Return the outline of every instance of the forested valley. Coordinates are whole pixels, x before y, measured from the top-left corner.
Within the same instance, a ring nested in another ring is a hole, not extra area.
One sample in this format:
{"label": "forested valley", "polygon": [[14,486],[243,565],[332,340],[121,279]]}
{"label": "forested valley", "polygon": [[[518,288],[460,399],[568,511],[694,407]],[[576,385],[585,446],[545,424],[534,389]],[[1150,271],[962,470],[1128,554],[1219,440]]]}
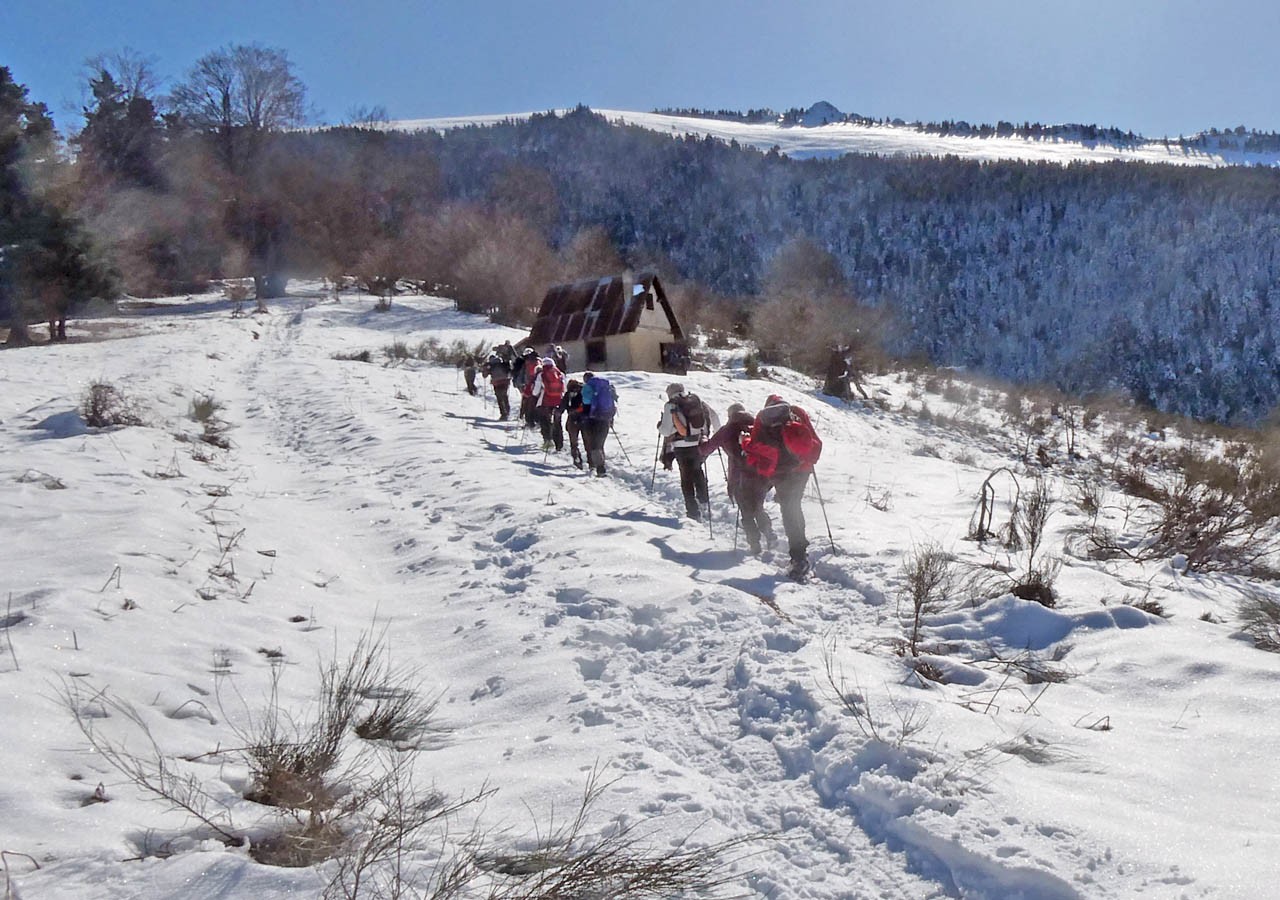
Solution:
{"label": "forested valley", "polygon": [[855,156],[801,161],[710,139],[681,138],[612,124],[587,108],[441,132],[400,132],[374,114],[339,128],[303,128],[302,84],[290,80],[276,117],[206,104],[209,72],[226,74],[226,97],[237,98],[236,66],[272,66],[291,79],[287,57],[261,48],[227,48],[209,56],[167,95],[128,57],[107,58],[94,72],[83,116],[60,137],[46,108],[0,67],[0,311],[11,345],[34,339],[32,323],[49,320],[51,340],[65,337],[65,317],[102,299],[194,293],[231,279],[249,279],[260,304],[286,291],[289,278],[328,277],[336,288],[353,280],[389,298],[405,282],[454,296],[460,305],[511,323],[528,320],[549,284],[631,268],[657,270],[668,284],[687,325],[755,336],[764,357],[816,371],[834,342],[851,344],[867,367],[886,354],[1084,394],[1117,393],[1158,409],[1233,424],[1255,424],[1270,415],[1280,389],[1277,361],[1280,173],[1264,168],[1196,168],[1124,163],[1070,165]]}

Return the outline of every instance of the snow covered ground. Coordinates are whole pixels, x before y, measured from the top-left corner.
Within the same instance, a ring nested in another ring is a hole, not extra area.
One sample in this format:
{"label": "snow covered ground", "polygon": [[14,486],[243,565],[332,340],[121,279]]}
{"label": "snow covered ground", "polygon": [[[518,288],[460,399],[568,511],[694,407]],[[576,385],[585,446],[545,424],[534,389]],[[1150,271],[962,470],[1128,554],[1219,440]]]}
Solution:
{"label": "snow covered ground", "polygon": [[[949,156],[978,161],[1011,160],[1056,162],[1060,163],[1125,161],[1213,167],[1233,165],[1279,165],[1280,154],[1274,152],[1249,152],[1215,142],[1210,149],[1198,149],[1160,140],[1141,139],[1132,146],[1051,138],[949,136],[919,131],[908,125],[870,125],[839,122],[810,127],[784,126],[774,123],[749,123],[654,113],[601,109],[595,110],[610,121],[639,126],[676,137],[686,135],[709,136],[766,151],[776,147],[783,154],[797,158],[838,156],[849,153],[891,156]],[[389,123],[387,127],[405,130],[447,130],[468,125],[492,125],[504,120],[527,119],[532,113],[501,115],[405,120]]]}
{"label": "snow covered ground", "polygon": [[[754,837],[728,860],[726,896],[820,900],[839,898],[1214,898],[1271,896],[1280,877],[1278,656],[1253,649],[1232,624],[1245,584],[1229,577],[1190,576],[1171,565],[1084,561],[1063,549],[1070,528],[1080,523],[1058,466],[1046,553],[1063,558],[1055,610],[996,591],[978,604],[961,590],[926,620],[922,642],[947,683],[920,679],[899,655],[904,561],[931,544],[951,552],[970,574],[1026,560],[964,539],[979,487],[1013,444],[939,427],[900,410],[914,388],[892,377],[867,384],[883,406],[832,404],[798,374],[751,382],[734,369],[692,373],[682,381],[722,411],[735,400],[756,408],[772,391],[807,406],[827,444],[807,511],[816,580],[793,585],[771,563],[741,558],[718,464],[710,461],[716,515],[710,528],[683,519],[675,475],[652,469],[664,376],[609,372],[621,396],[608,478],[590,478],[462,390],[457,370],[413,360],[389,365],[381,350],[395,341],[490,342],[520,334],[453,311],[448,300],[403,297],[382,314],[371,297],[326,298],[318,290],[241,319],[212,296],[72,326],[72,344],[0,352],[0,842],[9,897],[78,900],[319,896],[334,867],[274,868],[208,837],[189,816],[145,794],[94,752],[69,712],[67,698],[103,737],[192,777],[242,833],[268,835],[278,813],[243,799],[250,780],[236,753],[279,672],[279,705],[305,718],[323,662],[345,658],[364,634],[383,634],[393,665],[413,668],[444,727],[413,760],[418,781],[455,796],[495,788],[484,805],[467,809],[495,850],[520,846],[574,809],[593,768],[609,782],[587,834],[635,824],[657,850]],[[145,425],[88,429],[76,411],[91,381],[110,382],[133,400]],[[215,399],[230,447],[201,443],[192,401]],[[1035,661],[1066,679],[1033,683],[995,657]],[[1169,618],[1152,616],[1123,601],[1157,600]],[[131,705],[156,744],[147,738],[114,701]],[[373,363],[334,358],[367,348]]]}

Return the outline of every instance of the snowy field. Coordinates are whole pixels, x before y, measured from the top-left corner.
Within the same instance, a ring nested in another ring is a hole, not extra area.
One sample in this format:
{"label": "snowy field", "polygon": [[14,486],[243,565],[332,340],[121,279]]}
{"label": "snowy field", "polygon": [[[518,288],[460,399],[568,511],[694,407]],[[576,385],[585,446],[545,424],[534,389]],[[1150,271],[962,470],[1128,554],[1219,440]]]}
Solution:
{"label": "snowy field", "polygon": [[[435,298],[401,298],[384,314],[370,297],[327,299],[320,292],[274,302],[269,313],[237,318],[213,296],[71,326],[72,344],[0,352],[0,839],[7,897],[37,900],[320,897],[335,864],[279,869],[212,838],[191,816],[143,792],[92,749],[68,706],[103,740],[169,766],[215,801],[218,820],[254,841],[272,835],[281,813],[244,799],[251,779],[238,753],[278,674],[278,704],[304,720],[324,663],[349,656],[363,635],[381,635],[392,665],[412,668],[442,727],[415,753],[382,752],[412,762],[417,781],[454,797],[494,790],[428,843],[440,853],[474,827],[494,853],[523,846],[572,813],[593,770],[608,784],[584,827],[587,838],[631,824],[655,852],[752,838],[726,856],[722,896],[808,900],[847,898],[1251,898],[1273,896],[1280,879],[1279,656],[1258,651],[1237,633],[1235,607],[1247,585],[1229,577],[1190,576],[1170,563],[1091,562],[1067,552],[1067,532],[1082,521],[1058,465],[1045,554],[1063,558],[1055,610],[995,590],[977,604],[959,591],[925,620],[921,643],[946,683],[920,678],[900,655],[904,561],[930,544],[951,552],[969,573],[1026,565],[1020,555],[964,540],[980,485],[1015,443],[944,430],[900,411],[912,386],[890,377],[866,385],[883,406],[832,404],[797,374],[753,382],[732,369],[692,373],[681,381],[721,411],[735,400],[755,409],[773,391],[807,407],[826,443],[816,490],[805,500],[816,580],[793,585],[769,562],[742,558],[718,462],[709,460],[715,511],[711,528],[682,519],[677,477],[653,466],[664,376],[608,372],[621,396],[608,478],[590,478],[463,390],[457,370],[413,360],[388,365],[386,345],[520,338]],[[76,411],[91,381],[109,382],[133,400],[143,425],[89,429]],[[192,403],[213,398],[228,447],[202,442]],[[1028,680],[1009,660],[1036,663],[1062,677]],[[407,860],[407,872],[426,871],[435,857],[425,850]],[[1138,598],[1160,603],[1165,619],[1125,604]],[[372,363],[334,358],[370,349]]]}
{"label": "snowy field", "polygon": [[[612,122],[638,126],[676,137],[686,135],[709,136],[765,151],[776,147],[781,153],[796,158],[831,157],[849,153],[889,156],[955,157],[975,161],[1014,160],[1061,163],[1125,161],[1211,167],[1238,165],[1280,165],[1280,154],[1251,152],[1215,143],[1210,149],[1182,147],[1175,141],[1168,144],[1161,140],[1139,139],[1132,147],[1055,138],[947,136],[917,130],[909,125],[870,125],[839,122],[815,126],[784,126],[773,123],[750,123],[654,113],[601,109],[595,111]],[[405,120],[389,123],[387,127],[403,130],[448,130],[469,125],[493,125],[505,120],[527,119],[531,113],[503,115]]]}

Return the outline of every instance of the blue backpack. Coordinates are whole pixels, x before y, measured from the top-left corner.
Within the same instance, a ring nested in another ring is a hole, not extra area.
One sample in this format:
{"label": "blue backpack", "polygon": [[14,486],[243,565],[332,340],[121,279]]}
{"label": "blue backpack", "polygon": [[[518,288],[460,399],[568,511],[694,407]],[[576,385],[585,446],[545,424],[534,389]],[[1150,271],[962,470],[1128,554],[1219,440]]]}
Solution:
{"label": "blue backpack", "polygon": [[614,417],[616,412],[616,393],[608,380],[597,376],[588,383],[592,390],[589,417],[593,419],[602,419],[611,421]]}

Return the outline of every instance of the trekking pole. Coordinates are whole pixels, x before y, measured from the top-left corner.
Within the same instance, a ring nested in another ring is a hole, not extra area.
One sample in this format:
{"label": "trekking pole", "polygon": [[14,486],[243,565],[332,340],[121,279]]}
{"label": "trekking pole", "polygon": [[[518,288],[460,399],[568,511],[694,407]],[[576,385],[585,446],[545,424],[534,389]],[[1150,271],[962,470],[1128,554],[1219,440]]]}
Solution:
{"label": "trekking pole", "polygon": [[830,525],[820,487],[815,469],[812,473],[815,488],[819,501],[830,542],[833,553],[838,553],[832,534]]}
{"label": "trekking pole", "polygon": [[658,465],[663,439],[661,435],[659,435],[655,449],[655,454],[649,492],[652,493],[656,482],[656,470]]}
{"label": "trekking pole", "polygon": [[632,461],[630,459],[627,450],[611,421],[609,427],[621,449],[624,457],[627,461],[628,465],[632,465]]}
{"label": "trekking pole", "polygon": [[741,510],[735,503],[735,518],[733,542],[733,551],[736,555],[737,545],[737,541],[740,519],[741,521]]}
{"label": "trekking pole", "polygon": [[[706,508],[709,538],[714,539],[713,528],[713,514],[710,497],[709,486],[707,495]],[[705,487],[707,483],[705,460],[702,460],[701,467],[703,478],[703,483]]]}

